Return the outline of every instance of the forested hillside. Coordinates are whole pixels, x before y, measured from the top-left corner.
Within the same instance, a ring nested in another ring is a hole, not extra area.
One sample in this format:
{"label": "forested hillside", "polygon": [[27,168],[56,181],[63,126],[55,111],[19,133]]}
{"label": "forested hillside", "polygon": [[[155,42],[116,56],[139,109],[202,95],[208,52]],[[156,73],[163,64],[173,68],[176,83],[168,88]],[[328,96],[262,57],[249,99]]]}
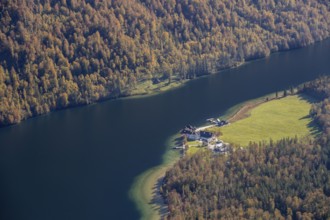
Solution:
{"label": "forested hillside", "polygon": [[324,77],[305,85],[301,91],[314,96],[322,101],[313,105],[310,114],[319,125],[322,132],[318,138],[314,139],[307,138],[301,139],[284,139],[276,143],[262,144],[251,144],[246,148],[234,152],[227,157],[221,156],[214,156],[209,153],[199,153],[194,156],[185,158],[178,162],[166,175],[162,188],[162,192],[168,202],[169,210],[169,219],[330,219],[330,213],[330,92],[330,77]]}
{"label": "forested hillside", "polygon": [[0,5],[0,125],[16,123],[26,118],[69,106],[92,103],[101,99],[129,95],[131,90],[143,82],[154,83],[165,80],[177,80],[193,78],[199,75],[208,74],[224,68],[231,67],[248,60],[267,56],[272,52],[300,47],[329,37],[330,26],[330,5],[328,0],[207,0],[203,1],[193,0],[103,0],[1,0]]}

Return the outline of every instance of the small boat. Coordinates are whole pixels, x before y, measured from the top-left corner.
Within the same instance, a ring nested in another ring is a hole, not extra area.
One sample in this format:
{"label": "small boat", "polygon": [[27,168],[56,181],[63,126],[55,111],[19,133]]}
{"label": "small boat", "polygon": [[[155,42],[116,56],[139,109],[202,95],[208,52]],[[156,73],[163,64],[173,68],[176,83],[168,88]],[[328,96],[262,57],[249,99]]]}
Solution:
{"label": "small boat", "polygon": [[215,123],[217,121],[213,118],[210,118],[205,121],[212,123]]}
{"label": "small boat", "polygon": [[176,146],[172,148],[174,149],[185,149],[185,148],[184,144],[183,146]]}

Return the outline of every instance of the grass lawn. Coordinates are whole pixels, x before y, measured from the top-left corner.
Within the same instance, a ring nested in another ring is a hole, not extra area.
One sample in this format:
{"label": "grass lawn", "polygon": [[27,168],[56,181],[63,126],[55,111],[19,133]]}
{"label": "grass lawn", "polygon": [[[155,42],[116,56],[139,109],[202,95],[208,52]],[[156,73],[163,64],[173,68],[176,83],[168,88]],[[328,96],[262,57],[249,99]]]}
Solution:
{"label": "grass lawn", "polygon": [[251,141],[257,142],[262,141],[268,141],[272,139],[275,141],[287,137],[295,137],[296,135],[299,137],[305,136],[311,134],[315,134],[318,132],[317,128],[313,126],[312,120],[309,116],[309,112],[311,107],[311,102],[307,99],[300,96],[289,96],[284,98],[267,102],[258,106],[250,111],[250,116],[246,118],[237,121],[225,127],[221,128],[216,127],[208,130],[215,131],[219,131],[223,134],[219,138],[226,142],[243,146],[248,144]]}
{"label": "grass lawn", "polygon": [[[193,142],[189,142],[187,143],[189,146],[188,150],[186,151],[187,155],[192,155],[199,151],[200,150],[205,149],[205,147],[202,147],[202,144],[200,142],[196,141]],[[195,143],[196,142],[196,145]]]}
{"label": "grass lawn", "polygon": [[150,80],[147,80],[143,82],[138,83],[135,88],[127,92],[131,95],[151,95],[167,91],[172,89],[177,88],[183,85],[186,81],[181,81],[177,79],[173,79],[173,80],[169,85],[168,80],[163,81],[157,84],[153,84]]}

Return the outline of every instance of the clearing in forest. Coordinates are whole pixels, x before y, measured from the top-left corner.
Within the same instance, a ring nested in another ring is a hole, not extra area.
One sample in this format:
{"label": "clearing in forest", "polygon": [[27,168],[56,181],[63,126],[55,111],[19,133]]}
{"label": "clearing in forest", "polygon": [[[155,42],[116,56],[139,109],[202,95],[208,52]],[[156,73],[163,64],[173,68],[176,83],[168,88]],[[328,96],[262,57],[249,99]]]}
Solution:
{"label": "clearing in forest", "polygon": [[250,141],[254,142],[274,140],[275,141],[279,140],[285,137],[301,137],[313,134],[317,134],[318,132],[317,128],[313,124],[312,118],[308,116],[312,104],[310,99],[303,96],[294,95],[296,96],[291,96],[266,102],[250,110],[249,116],[222,128],[215,127],[207,130],[215,131],[219,131],[223,134],[219,138],[226,142],[246,146]]}

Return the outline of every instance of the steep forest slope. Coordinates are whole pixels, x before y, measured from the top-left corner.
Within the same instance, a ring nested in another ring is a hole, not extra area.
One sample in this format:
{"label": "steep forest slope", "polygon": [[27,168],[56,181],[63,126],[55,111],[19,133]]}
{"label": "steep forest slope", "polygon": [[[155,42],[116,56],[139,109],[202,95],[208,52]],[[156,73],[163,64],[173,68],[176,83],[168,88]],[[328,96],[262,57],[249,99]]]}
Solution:
{"label": "steep forest slope", "polygon": [[26,118],[69,106],[92,103],[101,99],[129,95],[131,90],[143,82],[157,83],[158,80],[187,79],[237,65],[244,61],[267,56],[272,52],[304,46],[329,37],[330,25],[330,3],[326,0],[204,0],[83,0],[1,0],[0,5],[0,125],[16,123]]}
{"label": "steep forest slope", "polygon": [[304,86],[303,92],[323,100],[314,104],[310,112],[311,115],[322,131],[319,137],[313,139],[309,138],[299,139],[284,139],[275,143],[271,141],[269,144],[251,144],[245,149],[237,150],[228,156],[213,156],[209,152],[196,154],[192,157],[187,157],[178,162],[166,175],[162,188],[162,192],[168,202],[169,210],[169,219],[296,219],[330,219],[330,87],[330,77],[324,77]]}

